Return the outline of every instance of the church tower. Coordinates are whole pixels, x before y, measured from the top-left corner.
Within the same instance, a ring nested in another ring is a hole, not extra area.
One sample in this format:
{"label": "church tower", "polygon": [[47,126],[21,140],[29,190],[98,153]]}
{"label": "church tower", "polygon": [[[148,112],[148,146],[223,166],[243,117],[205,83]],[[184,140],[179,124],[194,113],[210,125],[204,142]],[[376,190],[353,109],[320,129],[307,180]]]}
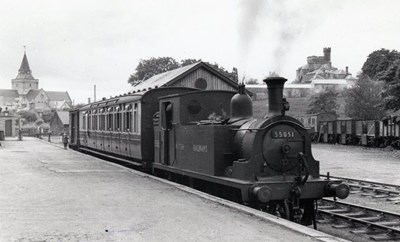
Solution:
{"label": "church tower", "polygon": [[19,69],[17,77],[14,79],[12,79],[12,89],[17,90],[19,94],[20,95],[24,95],[28,93],[31,89],[37,90],[38,88],[38,84],[39,80],[34,78],[31,73],[31,72],[27,58],[26,53],[24,50],[24,54],[21,65]]}

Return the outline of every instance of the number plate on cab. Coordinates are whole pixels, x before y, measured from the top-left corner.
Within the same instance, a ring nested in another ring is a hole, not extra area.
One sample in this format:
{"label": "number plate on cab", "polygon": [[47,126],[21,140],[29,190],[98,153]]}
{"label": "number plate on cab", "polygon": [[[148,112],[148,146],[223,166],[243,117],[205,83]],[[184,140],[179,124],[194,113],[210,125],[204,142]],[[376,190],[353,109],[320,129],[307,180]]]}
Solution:
{"label": "number plate on cab", "polygon": [[273,129],[271,133],[272,139],[288,139],[295,138],[295,132],[291,130],[287,130],[275,129],[274,131]]}

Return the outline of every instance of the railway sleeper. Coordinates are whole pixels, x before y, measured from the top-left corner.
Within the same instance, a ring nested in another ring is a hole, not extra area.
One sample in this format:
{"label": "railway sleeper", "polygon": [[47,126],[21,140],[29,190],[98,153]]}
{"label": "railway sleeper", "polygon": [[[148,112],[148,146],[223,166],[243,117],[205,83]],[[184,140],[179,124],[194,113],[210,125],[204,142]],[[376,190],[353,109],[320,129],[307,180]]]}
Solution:
{"label": "railway sleeper", "polygon": [[387,226],[398,226],[400,225],[400,221],[382,221],[380,222],[375,222],[375,224]]}
{"label": "railway sleeper", "polygon": [[333,205],[329,205],[327,206],[318,206],[318,210],[331,210],[336,208],[337,207]]}
{"label": "railway sleeper", "polygon": [[387,198],[387,201],[395,202],[400,201],[400,197],[398,196],[394,197]]}
{"label": "railway sleeper", "polygon": [[366,215],[367,214],[363,211],[358,211],[356,212],[343,213],[342,215],[344,216],[353,217],[361,217]]}
{"label": "railway sleeper", "polygon": [[382,234],[371,236],[370,235],[370,239],[374,241],[386,241],[390,240],[394,241],[395,240],[399,241],[400,240],[400,236],[397,235],[391,232],[389,232],[387,233]]}
{"label": "railway sleeper", "polygon": [[386,194],[380,194],[378,195],[374,195],[371,197],[376,198],[386,198],[390,196]]}
{"label": "railway sleeper", "polygon": [[[351,212],[352,211],[348,208],[337,208],[333,209],[327,209],[326,208],[327,212],[333,213],[337,213],[342,214]],[[319,210],[325,210],[320,208],[319,208]]]}
{"label": "railway sleeper", "polygon": [[355,234],[382,234],[382,231],[375,230],[370,228],[367,226],[364,228],[357,229],[355,230],[351,230],[350,233]]}
{"label": "railway sleeper", "polygon": [[332,226],[333,228],[338,229],[344,229],[351,228],[355,227],[354,223],[350,222],[346,222],[348,223],[343,223]]}
{"label": "railway sleeper", "polygon": [[378,221],[382,219],[380,216],[372,216],[368,217],[360,217],[359,219],[364,221],[373,222]]}

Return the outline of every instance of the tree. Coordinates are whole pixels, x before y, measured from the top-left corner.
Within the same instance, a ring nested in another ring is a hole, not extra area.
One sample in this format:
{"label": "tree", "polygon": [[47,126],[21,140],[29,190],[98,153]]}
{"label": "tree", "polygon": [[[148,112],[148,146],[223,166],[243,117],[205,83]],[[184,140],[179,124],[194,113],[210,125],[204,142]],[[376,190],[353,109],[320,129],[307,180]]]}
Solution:
{"label": "tree", "polygon": [[373,79],[380,80],[379,76],[389,68],[396,60],[400,59],[400,53],[395,50],[389,51],[391,50],[383,49],[379,50],[378,50],[371,53],[368,57],[362,68],[362,73]]}
{"label": "tree", "polygon": [[201,61],[201,59],[183,59],[185,60],[181,60],[180,65],[181,66],[183,67],[184,66],[190,65]]}
{"label": "tree", "polygon": [[309,114],[315,113],[328,112],[337,113],[339,106],[337,102],[338,93],[333,89],[330,88],[323,91],[312,96],[311,99],[310,103],[308,107],[307,113],[311,113]]}
{"label": "tree", "polygon": [[384,82],[384,85],[382,93],[383,101],[383,107],[386,109],[390,109],[394,111],[400,110],[400,54],[398,51],[394,50],[381,49],[373,52],[369,55],[367,59],[362,68],[362,73],[369,76],[371,78]]}
{"label": "tree", "polygon": [[259,84],[257,79],[253,78],[249,78],[249,79],[245,81],[245,83],[250,85],[253,84]]}
{"label": "tree", "polygon": [[50,123],[51,120],[55,113],[54,111],[47,111],[42,113],[42,118],[45,123]]}
{"label": "tree", "polygon": [[390,109],[394,111],[400,110],[400,59],[398,59],[385,71],[380,75],[380,79],[384,81],[386,84],[384,89],[382,93],[384,106],[386,109]]}
{"label": "tree", "polygon": [[38,118],[38,116],[36,112],[34,111],[19,111],[18,113],[25,121],[30,123],[31,122],[35,122]]}
{"label": "tree", "polygon": [[135,86],[139,84],[143,81],[155,75],[175,69],[179,67],[180,67],[179,63],[174,59],[170,57],[160,57],[156,58],[152,57],[151,59],[145,60],[141,59],[136,69],[135,73],[131,75],[127,82],[134,86]]}
{"label": "tree", "polygon": [[361,75],[359,79],[352,88],[348,89],[344,92],[345,102],[345,113],[348,117],[352,118],[361,119],[381,119],[386,113],[382,105],[382,98],[381,93],[384,85],[383,82],[378,82],[371,79],[365,75]]}
{"label": "tree", "polygon": [[216,63],[212,64],[208,62],[207,63],[215,69],[216,69],[224,75],[226,76],[233,81],[237,83],[238,83],[238,76],[237,69],[235,68],[233,68],[232,72],[230,72],[226,70],[221,66],[220,66]]}

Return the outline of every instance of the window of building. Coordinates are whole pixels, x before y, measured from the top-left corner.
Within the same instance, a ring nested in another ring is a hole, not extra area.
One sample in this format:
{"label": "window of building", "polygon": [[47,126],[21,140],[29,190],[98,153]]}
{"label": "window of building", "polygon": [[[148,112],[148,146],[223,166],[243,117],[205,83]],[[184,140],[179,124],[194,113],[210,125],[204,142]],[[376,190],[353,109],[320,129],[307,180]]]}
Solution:
{"label": "window of building", "polygon": [[207,87],[207,81],[203,78],[198,78],[195,82],[195,87],[200,89],[205,90]]}

